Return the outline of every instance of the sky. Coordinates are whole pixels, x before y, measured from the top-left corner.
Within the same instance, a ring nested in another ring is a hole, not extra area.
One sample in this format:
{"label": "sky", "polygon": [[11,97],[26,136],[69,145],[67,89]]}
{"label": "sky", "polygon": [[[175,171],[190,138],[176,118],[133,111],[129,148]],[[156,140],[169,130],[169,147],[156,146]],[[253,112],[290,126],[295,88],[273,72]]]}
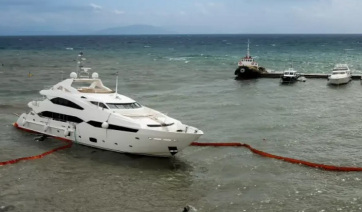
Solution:
{"label": "sky", "polygon": [[0,25],[2,29],[30,31],[48,31],[71,32],[79,34],[91,32],[107,28],[138,24],[143,24],[157,26],[179,33],[262,33],[270,34],[277,33],[362,33],[362,0],[0,0]]}

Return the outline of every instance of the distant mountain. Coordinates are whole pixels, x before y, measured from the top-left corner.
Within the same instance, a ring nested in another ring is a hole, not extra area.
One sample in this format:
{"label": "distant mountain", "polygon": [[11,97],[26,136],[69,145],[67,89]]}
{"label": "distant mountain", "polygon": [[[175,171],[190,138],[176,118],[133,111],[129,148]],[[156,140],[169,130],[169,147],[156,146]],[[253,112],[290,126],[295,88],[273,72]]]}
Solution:
{"label": "distant mountain", "polygon": [[136,35],[141,34],[139,35],[152,34],[176,34],[175,32],[159,27],[147,25],[132,25],[128,26],[118,27],[113,28],[109,28],[97,31],[92,34],[105,35]]}

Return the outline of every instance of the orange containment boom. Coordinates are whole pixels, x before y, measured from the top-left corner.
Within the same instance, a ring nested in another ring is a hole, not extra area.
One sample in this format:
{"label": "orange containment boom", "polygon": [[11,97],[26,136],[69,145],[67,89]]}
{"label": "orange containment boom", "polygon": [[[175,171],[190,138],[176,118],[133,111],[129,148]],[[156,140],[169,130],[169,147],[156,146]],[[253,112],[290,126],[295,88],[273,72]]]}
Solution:
{"label": "orange containment boom", "polygon": [[[71,142],[73,141],[69,140],[63,138],[53,137],[62,140],[68,143],[66,144],[68,145],[61,146],[38,155],[25,157],[15,159],[2,162],[0,160],[0,166],[8,165],[10,164],[14,164],[20,161],[30,160],[37,159],[41,158],[45,156],[60,150],[66,149],[71,147],[73,143]],[[30,132],[35,132],[33,131],[22,128],[16,123],[14,123],[14,127]]]}
{"label": "orange containment boom", "polygon": [[201,146],[206,147],[204,146],[221,147],[244,147],[248,149],[252,152],[261,156],[275,159],[285,161],[290,163],[299,164],[320,169],[331,171],[342,171],[346,172],[357,171],[362,171],[362,167],[344,167],[329,165],[314,163],[302,160],[279,156],[267,153],[253,148],[249,145],[248,144],[236,143],[204,143],[194,142],[190,144],[192,145],[190,146]]}

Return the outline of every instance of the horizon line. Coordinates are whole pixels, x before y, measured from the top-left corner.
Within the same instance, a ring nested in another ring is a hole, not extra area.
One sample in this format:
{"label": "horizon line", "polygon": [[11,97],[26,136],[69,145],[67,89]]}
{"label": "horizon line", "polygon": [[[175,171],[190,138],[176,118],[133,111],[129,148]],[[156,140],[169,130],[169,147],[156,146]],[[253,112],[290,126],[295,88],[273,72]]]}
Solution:
{"label": "horizon line", "polygon": [[362,33],[170,33],[150,34],[146,34],[148,33],[142,34],[74,34],[70,33],[68,34],[14,34],[4,35],[0,34],[0,37],[5,37],[26,36],[163,36],[182,35],[362,35]]}

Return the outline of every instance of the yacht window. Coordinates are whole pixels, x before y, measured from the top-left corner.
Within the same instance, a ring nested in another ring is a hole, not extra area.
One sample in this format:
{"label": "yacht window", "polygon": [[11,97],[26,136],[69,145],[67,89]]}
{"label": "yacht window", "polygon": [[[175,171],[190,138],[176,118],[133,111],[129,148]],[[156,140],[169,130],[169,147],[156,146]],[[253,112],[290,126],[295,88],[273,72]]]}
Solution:
{"label": "yacht window", "polygon": [[332,75],[345,74],[347,72],[333,72]]}
{"label": "yacht window", "polygon": [[79,123],[83,122],[83,120],[77,117],[63,114],[46,111],[42,111],[44,112],[38,113],[39,116],[44,117],[50,118],[54,120],[65,122],[72,122]]}
{"label": "yacht window", "polygon": [[107,109],[108,109],[106,105],[100,102],[91,101],[91,103],[102,108]]}
{"label": "yacht window", "polygon": [[171,123],[167,124],[156,124],[152,125],[152,124],[146,126],[151,127],[164,127],[173,125],[175,123]]}
{"label": "yacht window", "polygon": [[347,68],[343,67],[337,67],[339,68],[334,68],[334,70],[349,70]]}
{"label": "yacht window", "polygon": [[107,103],[107,106],[111,109],[135,109],[143,107],[138,103],[136,102],[133,103]]}
{"label": "yacht window", "polygon": [[83,110],[83,108],[76,104],[68,100],[62,98],[56,97],[58,98],[54,98],[50,100],[51,102],[55,104],[64,106],[69,107],[80,110]]}
{"label": "yacht window", "polygon": [[97,139],[95,138],[90,137],[89,140],[92,142],[97,143]]}

